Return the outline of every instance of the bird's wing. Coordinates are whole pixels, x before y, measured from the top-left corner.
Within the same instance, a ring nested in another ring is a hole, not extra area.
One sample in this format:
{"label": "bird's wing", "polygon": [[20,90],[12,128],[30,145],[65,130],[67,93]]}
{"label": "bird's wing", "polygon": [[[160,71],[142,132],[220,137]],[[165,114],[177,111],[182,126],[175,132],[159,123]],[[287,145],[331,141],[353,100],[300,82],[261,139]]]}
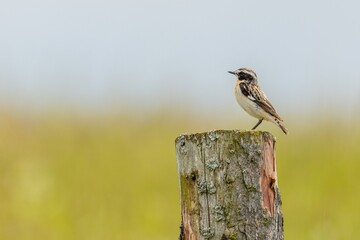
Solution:
{"label": "bird's wing", "polygon": [[266,112],[278,119],[278,120],[283,121],[279,115],[277,113],[275,109],[261,89],[260,89],[258,85],[254,84],[247,85],[245,84],[240,84],[240,88],[243,94],[249,98],[250,100],[254,102]]}

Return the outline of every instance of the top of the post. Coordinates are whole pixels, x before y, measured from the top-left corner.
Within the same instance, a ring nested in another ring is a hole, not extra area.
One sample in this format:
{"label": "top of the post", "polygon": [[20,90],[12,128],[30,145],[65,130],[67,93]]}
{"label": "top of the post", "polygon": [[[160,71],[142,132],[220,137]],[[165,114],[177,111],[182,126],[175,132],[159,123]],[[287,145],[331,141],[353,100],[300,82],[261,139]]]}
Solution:
{"label": "top of the post", "polygon": [[211,141],[215,141],[220,138],[235,138],[256,139],[260,139],[264,137],[269,139],[269,138],[275,142],[276,138],[270,133],[265,131],[243,130],[233,129],[235,130],[214,130],[206,132],[196,133],[184,133],[179,136],[175,139],[175,143],[178,144],[179,142],[183,142],[185,140],[190,140],[195,139],[199,140],[204,139],[208,139]]}

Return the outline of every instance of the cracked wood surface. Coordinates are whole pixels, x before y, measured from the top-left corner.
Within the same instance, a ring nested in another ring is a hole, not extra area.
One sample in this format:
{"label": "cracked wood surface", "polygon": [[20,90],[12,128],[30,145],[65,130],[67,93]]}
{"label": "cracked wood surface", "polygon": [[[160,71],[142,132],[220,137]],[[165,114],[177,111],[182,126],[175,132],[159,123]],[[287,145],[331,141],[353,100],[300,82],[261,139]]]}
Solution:
{"label": "cracked wood surface", "polygon": [[271,133],[255,131],[217,130],[211,132],[181,135],[176,140],[176,154],[180,181],[182,226],[180,240],[198,240],[213,239],[226,240],[245,239],[249,240],[256,239],[283,239],[283,219],[281,209],[281,200],[277,182],[275,148],[275,140]]}

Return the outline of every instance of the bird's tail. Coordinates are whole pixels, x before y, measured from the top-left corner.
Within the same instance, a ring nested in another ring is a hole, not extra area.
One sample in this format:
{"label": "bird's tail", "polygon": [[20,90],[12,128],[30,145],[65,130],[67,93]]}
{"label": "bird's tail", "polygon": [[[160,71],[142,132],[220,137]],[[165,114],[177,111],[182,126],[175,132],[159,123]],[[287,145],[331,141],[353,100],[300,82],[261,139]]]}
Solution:
{"label": "bird's tail", "polygon": [[276,119],[276,123],[281,129],[285,134],[288,134],[288,130],[285,126],[283,122],[284,121],[282,121],[278,119]]}

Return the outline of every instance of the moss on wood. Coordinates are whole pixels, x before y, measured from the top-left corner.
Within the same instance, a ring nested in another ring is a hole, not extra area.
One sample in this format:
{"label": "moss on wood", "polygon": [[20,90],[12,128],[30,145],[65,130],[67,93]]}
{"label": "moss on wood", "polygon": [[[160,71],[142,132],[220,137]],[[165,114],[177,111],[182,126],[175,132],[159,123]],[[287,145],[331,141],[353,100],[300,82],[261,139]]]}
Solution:
{"label": "moss on wood", "polygon": [[[275,139],[270,133],[257,131],[219,130],[209,132],[181,135],[176,140],[177,159],[181,190],[181,202],[183,221],[185,216],[187,224],[183,224],[183,232],[187,233],[185,228],[190,228],[186,239],[283,239],[283,233],[280,195],[276,181]],[[269,164],[274,164],[274,172]]]}

